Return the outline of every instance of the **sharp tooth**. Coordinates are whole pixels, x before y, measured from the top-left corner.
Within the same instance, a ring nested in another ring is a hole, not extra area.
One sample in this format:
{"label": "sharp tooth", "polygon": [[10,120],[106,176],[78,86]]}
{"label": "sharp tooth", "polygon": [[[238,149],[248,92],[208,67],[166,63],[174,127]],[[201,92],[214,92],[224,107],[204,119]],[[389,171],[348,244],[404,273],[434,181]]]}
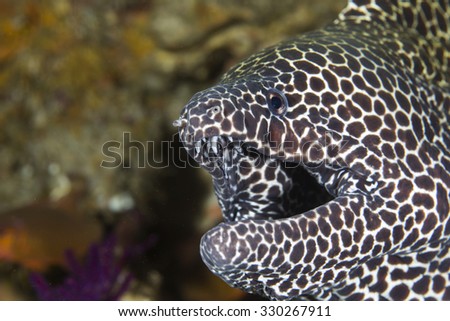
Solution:
{"label": "sharp tooth", "polygon": [[203,153],[203,157],[205,157],[207,153],[206,146],[206,140],[207,139],[203,138],[199,141],[199,155],[202,155]]}
{"label": "sharp tooth", "polygon": [[217,145],[213,145],[212,144],[211,149],[215,155],[218,155],[218,150]]}
{"label": "sharp tooth", "polygon": [[222,151],[227,148],[228,144],[228,140],[221,136],[219,138],[219,146],[218,146],[220,151]]}
{"label": "sharp tooth", "polygon": [[201,150],[201,141],[197,141],[195,145],[195,156],[198,156]]}
{"label": "sharp tooth", "polygon": [[216,156],[218,153],[218,148],[217,144],[218,142],[218,138],[219,137],[216,136],[212,137],[210,142],[209,149],[209,150],[213,150],[212,151]]}
{"label": "sharp tooth", "polygon": [[224,162],[226,163],[230,161],[231,159],[231,154],[230,149],[226,148],[225,150],[224,148],[223,154]]}

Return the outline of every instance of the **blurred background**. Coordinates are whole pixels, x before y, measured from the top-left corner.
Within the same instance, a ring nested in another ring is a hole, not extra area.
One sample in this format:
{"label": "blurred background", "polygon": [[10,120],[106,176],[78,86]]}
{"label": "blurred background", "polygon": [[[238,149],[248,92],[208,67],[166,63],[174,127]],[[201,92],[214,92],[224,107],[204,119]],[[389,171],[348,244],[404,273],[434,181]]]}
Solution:
{"label": "blurred background", "polygon": [[229,287],[208,271],[201,261],[198,246],[201,234],[221,220],[221,214],[211,190],[210,178],[201,169],[183,165],[187,158],[178,140],[172,123],[193,94],[214,84],[230,67],[259,49],[331,22],[345,4],[345,0],[99,0],[1,0],[0,9],[0,300],[233,300],[256,299]]}

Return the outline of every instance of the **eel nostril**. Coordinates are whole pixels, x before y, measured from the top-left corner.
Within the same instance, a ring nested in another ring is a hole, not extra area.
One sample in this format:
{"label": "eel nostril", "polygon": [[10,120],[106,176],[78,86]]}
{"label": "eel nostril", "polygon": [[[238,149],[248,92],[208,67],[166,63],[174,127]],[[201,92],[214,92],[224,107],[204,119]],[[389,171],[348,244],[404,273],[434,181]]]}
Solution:
{"label": "eel nostril", "polygon": [[174,121],[173,121],[172,125],[175,127],[184,128],[186,126],[187,122],[187,120],[183,118],[184,119],[180,118],[178,119]]}

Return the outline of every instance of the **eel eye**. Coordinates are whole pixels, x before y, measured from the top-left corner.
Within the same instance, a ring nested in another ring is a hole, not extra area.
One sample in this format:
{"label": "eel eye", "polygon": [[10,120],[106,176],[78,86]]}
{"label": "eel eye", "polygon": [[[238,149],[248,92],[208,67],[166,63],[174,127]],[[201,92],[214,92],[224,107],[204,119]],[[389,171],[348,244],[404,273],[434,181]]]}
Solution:
{"label": "eel eye", "polygon": [[276,89],[273,88],[268,90],[267,97],[267,101],[269,109],[271,113],[277,116],[281,116],[285,114],[287,110],[288,104],[288,102],[286,96],[280,91]]}

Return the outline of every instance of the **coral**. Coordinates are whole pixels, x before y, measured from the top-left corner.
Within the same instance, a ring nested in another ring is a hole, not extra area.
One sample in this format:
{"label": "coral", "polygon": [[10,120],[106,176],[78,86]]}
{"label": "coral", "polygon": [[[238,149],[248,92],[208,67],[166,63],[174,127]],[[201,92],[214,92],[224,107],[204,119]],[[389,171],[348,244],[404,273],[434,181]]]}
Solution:
{"label": "coral", "polygon": [[69,275],[62,284],[54,286],[48,283],[42,275],[37,273],[30,274],[30,281],[40,300],[77,300],[81,301],[92,300],[118,300],[128,288],[133,278],[131,274],[124,269],[124,262],[129,253],[125,252],[118,258],[115,252],[116,244],[114,237],[110,237],[99,244],[93,244],[89,250],[84,264],[79,263],[71,250],[66,251],[66,257],[69,268]]}

